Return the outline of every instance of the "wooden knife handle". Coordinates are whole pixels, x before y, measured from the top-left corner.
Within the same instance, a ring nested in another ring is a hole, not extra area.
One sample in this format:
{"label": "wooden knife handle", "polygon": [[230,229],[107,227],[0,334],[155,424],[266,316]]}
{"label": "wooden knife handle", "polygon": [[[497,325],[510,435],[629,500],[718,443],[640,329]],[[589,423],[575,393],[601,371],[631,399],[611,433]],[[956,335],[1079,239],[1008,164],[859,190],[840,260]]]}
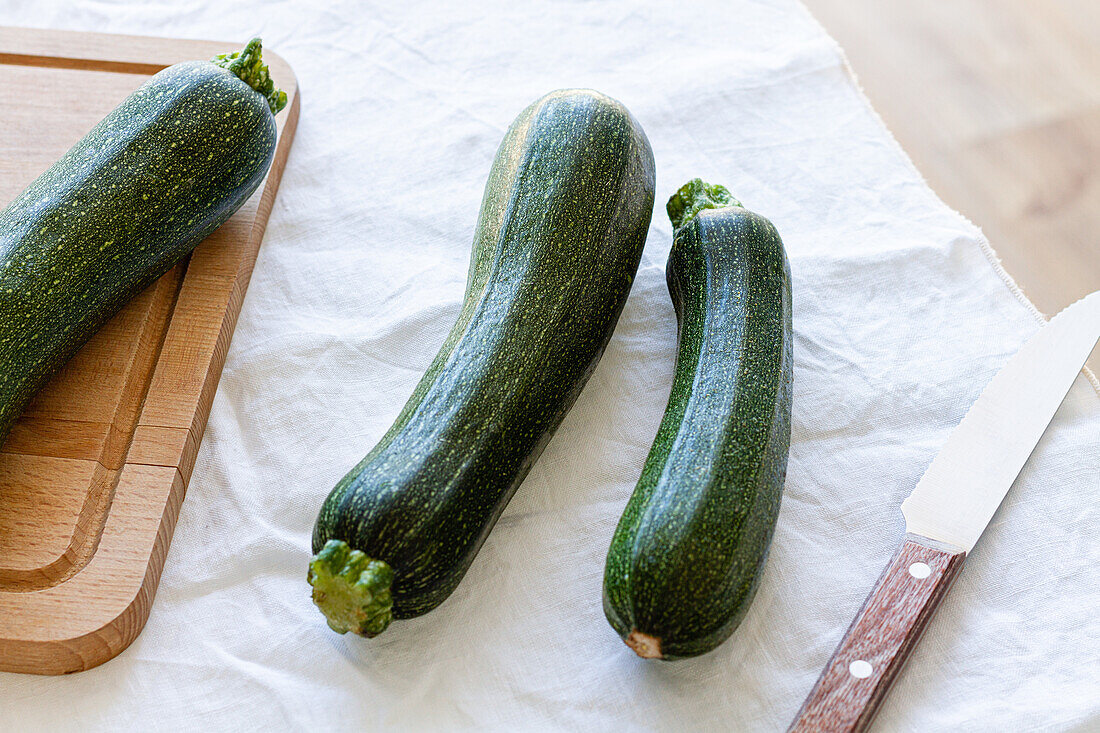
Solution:
{"label": "wooden knife handle", "polygon": [[879,706],[963,564],[966,551],[908,533],[905,540],[879,579],[791,725],[789,732],[805,733],[863,731],[868,728]]}

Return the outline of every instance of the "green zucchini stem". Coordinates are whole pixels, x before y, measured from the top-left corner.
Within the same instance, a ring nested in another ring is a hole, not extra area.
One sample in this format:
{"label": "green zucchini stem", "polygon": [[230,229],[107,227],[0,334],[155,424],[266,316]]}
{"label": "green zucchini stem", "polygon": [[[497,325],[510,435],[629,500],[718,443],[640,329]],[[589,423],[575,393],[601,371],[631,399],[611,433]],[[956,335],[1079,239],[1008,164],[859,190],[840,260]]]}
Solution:
{"label": "green zucchini stem", "polygon": [[273,114],[278,113],[287,104],[287,96],[285,92],[274,88],[274,81],[270,78],[268,66],[262,62],[262,40],[258,37],[251,39],[242,51],[214,56],[211,62],[232,72],[251,87],[265,97]]}
{"label": "green zucchini stem", "polygon": [[659,659],[663,658],[660,646],[660,640],[657,638],[639,631],[635,629],[623,640],[638,656],[647,659]]}
{"label": "green zucchini stem", "polygon": [[723,185],[709,184],[696,177],[684,185],[671,197],[665,207],[675,231],[689,223],[704,209],[719,209],[733,206],[740,207],[741,203],[732,197],[731,193]]}
{"label": "green zucchini stem", "polygon": [[342,540],[331,539],[312,559],[309,566],[308,580],[313,588],[312,599],[325,616],[331,629],[343,635],[349,631],[368,638],[376,636],[386,629],[392,619],[392,596],[390,588],[394,578],[393,570],[383,561],[370,559],[361,551],[352,549]]}

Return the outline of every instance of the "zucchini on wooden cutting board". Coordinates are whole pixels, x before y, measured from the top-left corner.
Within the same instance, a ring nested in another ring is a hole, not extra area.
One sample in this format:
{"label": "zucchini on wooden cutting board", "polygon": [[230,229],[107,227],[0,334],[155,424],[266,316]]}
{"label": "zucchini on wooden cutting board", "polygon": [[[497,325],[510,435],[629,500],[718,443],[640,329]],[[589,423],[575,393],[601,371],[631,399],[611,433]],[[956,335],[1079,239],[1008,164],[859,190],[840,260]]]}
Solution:
{"label": "zucchini on wooden cutting board", "polygon": [[[0,671],[61,675],[88,669],[119,655],[140,633],[151,610],[223,364],[296,128],[300,100],[292,67],[264,47],[262,63],[287,94],[286,107],[273,117],[278,135],[273,160],[261,185],[228,220],[171,270],[120,309],[31,400],[10,431],[0,454]],[[178,63],[212,58],[245,44],[0,27],[0,99],[8,100],[0,129],[0,210],[153,76]],[[265,95],[239,86],[266,108]],[[213,73],[233,73],[210,65]]]}
{"label": "zucchini on wooden cutting board", "polygon": [[792,376],[791,296],[789,267],[779,235],[768,220],[741,207],[724,187],[707,185],[696,178],[670,199],[667,208],[676,232],[665,272],[678,320],[678,349],[674,379],[667,408],[636,488],[617,527],[606,562],[603,601],[607,619],[628,645],[642,657],[670,659],[694,656],[714,649],[732,633],[748,608],[760,579],[779,510],[789,447]]}
{"label": "zucchini on wooden cutting board", "polygon": [[7,435],[26,403],[110,317],[226,221],[253,193],[266,174],[277,143],[274,115],[286,102],[286,95],[275,89],[261,58],[261,40],[253,39],[243,51],[214,59],[176,64],[158,73],[135,91],[0,213],[0,442]]}
{"label": "zucchini on wooden cutting board", "polygon": [[505,506],[579,394],[606,346],[631,287],[651,219],[654,191],[654,165],[651,149],[642,129],[621,103],[590,90],[563,90],[539,99],[516,118],[499,148],[488,179],[474,241],[466,293],[458,320],[394,425],[367,456],[340,481],[324,503],[315,526],[309,576],[314,599],[335,631],[372,636],[385,629],[391,619],[418,616],[436,607],[455,589]]}

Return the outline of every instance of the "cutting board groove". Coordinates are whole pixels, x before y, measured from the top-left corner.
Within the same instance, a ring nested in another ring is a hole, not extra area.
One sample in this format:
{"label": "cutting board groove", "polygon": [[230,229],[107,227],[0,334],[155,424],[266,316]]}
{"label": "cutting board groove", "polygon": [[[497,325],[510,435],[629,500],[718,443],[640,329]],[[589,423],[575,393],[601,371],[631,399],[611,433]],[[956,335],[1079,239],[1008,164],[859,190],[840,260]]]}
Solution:
{"label": "cutting board groove", "polygon": [[[117,655],[137,637],[146,622],[224,361],[296,127],[300,107],[294,74],[283,60],[266,48],[264,54],[277,85],[288,93],[288,107],[276,117],[280,135],[270,173],[251,199],[187,258],[141,294],[109,322],[32,401],[0,449],[0,670],[47,674],[69,673],[91,668]],[[147,78],[172,63],[205,58],[240,47],[244,42],[189,41],[0,27],[0,99],[18,100],[5,106],[0,135],[0,207],[6,204]]]}

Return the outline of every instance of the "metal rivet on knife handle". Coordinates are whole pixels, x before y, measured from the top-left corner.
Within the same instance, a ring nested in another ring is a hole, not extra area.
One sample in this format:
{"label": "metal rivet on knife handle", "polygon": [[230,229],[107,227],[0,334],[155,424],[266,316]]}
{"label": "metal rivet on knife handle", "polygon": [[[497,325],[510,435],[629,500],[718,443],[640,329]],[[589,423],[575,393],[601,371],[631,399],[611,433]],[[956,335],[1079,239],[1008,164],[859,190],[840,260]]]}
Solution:
{"label": "metal rivet on knife handle", "polygon": [[920,579],[924,579],[929,577],[931,573],[931,569],[925,562],[916,562],[909,566],[909,573],[915,578]]}
{"label": "metal rivet on knife handle", "polygon": [[849,666],[849,671],[851,675],[859,679],[864,679],[870,676],[874,672],[872,665],[864,660],[855,660]]}

